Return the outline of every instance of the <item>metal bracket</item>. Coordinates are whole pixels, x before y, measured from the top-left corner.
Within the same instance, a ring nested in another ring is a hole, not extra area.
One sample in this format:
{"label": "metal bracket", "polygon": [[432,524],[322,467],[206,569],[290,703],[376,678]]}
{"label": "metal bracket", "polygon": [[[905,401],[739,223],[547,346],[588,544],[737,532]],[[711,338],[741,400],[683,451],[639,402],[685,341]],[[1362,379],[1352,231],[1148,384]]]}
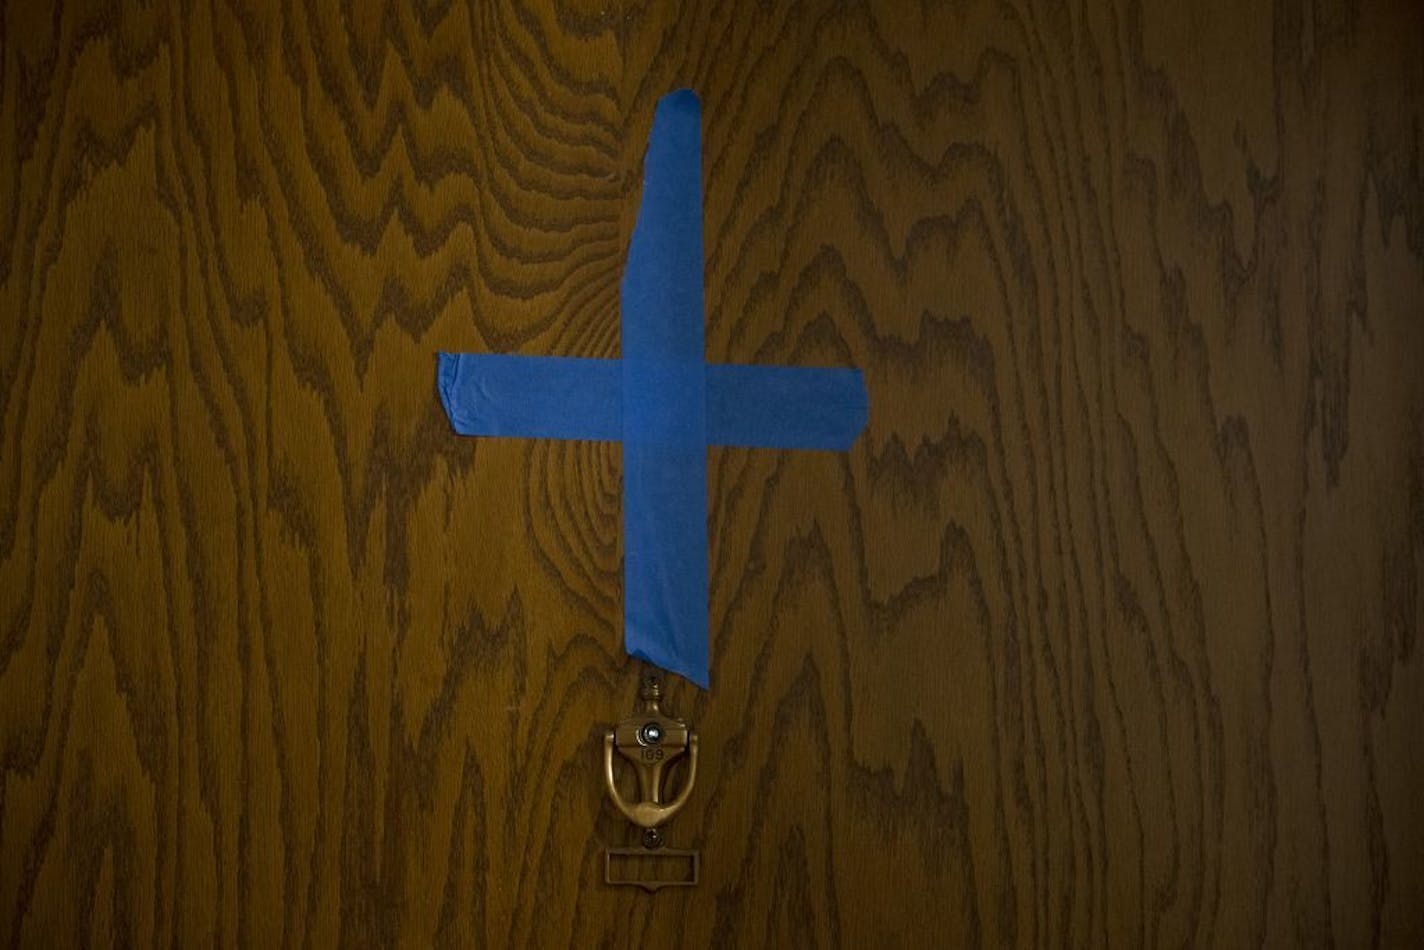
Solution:
{"label": "metal bracket", "polygon": [[[605,850],[604,880],[608,885],[638,886],[652,894],[664,887],[684,887],[698,884],[700,873],[700,851],[675,849],[658,846],[651,849],[640,847],[610,848]],[[675,878],[669,874],[669,866],[681,866],[685,871]]]}

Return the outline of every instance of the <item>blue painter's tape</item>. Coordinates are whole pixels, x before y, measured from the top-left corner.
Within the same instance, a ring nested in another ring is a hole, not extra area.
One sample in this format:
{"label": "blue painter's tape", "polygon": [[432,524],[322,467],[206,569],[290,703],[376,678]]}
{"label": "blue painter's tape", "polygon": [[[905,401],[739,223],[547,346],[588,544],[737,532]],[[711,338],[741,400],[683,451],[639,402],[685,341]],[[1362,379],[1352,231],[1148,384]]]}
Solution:
{"label": "blue painter's tape", "polygon": [[849,447],[866,423],[868,402],[862,376],[857,370],[705,364],[699,102],[694,94],[684,89],[664,97],[658,104],[646,159],[644,192],[622,285],[622,360],[604,360],[440,353],[439,391],[452,425],[459,434],[623,441],[626,650],[707,688],[709,682],[706,446],[715,445],[842,450]]}
{"label": "blue painter's tape", "polygon": [[643,194],[621,288],[621,338],[624,392],[624,639],[627,652],[674,671],[706,688],[709,683],[706,434],[706,381],[704,343],[700,104],[690,89],[665,95],[657,105],[645,164]]}
{"label": "blue painter's tape", "polygon": [[661,446],[635,442],[624,445],[624,549],[625,553],[624,636],[626,651],[681,675],[705,688],[709,686],[707,510],[706,446]]}
{"label": "blue painter's tape", "polygon": [[[699,366],[650,362],[632,371],[644,396],[629,402],[625,419],[623,388],[626,366],[617,360],[440,353],[438,373],[440,395],[453,428],[462,435],[519,437],[845,451],[867,423],[868,400],[860,371],[852,369],[714,364]],[[695,407],[697,390],[704,390],[705,409]]]}
{"label": "blue painter's tape", "polygon": [[657,106],[645,162],[642,200],[631,241],[621,288],[621,357],[630,361],[679,362],[700,366],[704,363],[702,214],[700,144],[700,105],[693,91],[684,89],[664,95]]}
{"label": "blue painter's tape", "polygon": [[462,435],[499,436],[616,441],[622,438],[621,399],[621,369],[618,361],[554,357],[531,357],[508,355],[439,353],[438,382],[440,395],[453,428]]}
{"label": "blue painter's tape", "polygon": [[843,451],[849,448],[866,424],[868,415],[868,398],[860,370],[845,369],[715,364],[707,365],[707,442],[718,445]]}

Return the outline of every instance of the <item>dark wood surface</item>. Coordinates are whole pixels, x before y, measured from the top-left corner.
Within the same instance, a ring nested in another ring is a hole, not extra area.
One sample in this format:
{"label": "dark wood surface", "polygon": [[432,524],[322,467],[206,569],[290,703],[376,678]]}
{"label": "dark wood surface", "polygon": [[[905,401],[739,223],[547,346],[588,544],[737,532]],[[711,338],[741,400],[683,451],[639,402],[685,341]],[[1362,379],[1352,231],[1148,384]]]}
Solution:
{"label": "dark wood surface", "polygon": [[[597,4],[237,2],[9,3],[0,17],[0,941],[5,945],[801,946],[1412,946],[1424,941],[1424,663],[1424,9],[1410,0],[1328,3]],[[631,709],[639,668],[621,655],[620,467],[617,446],[456,439],[432,387],[436,349],[616,356],[618,286],[655,98],[683,84],[704,96],[709,359],[862,366],[873,399],[869,429],[848,455],[711,450],[713,691],[673,685],[669,704],[702,731],[702,780],[670,838],[705,849],[701,887],[649,897],[602,886],[600,849],[626,833],[599,786],[599,730]]]}

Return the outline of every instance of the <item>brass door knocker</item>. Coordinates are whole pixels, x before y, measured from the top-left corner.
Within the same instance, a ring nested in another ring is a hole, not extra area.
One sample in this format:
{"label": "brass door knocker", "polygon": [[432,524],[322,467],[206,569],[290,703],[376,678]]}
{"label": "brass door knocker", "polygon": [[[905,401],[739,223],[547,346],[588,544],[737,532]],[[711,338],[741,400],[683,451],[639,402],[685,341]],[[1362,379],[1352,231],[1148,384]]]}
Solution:
{"label": "brass door knocker", "polygon": [[[609,848],[605,853],[605,882],[613,884],[631,884],[653,891],[665,886],[697,884],[700,860],[698,852],[665,848],[661,827],[682,809],[691,796],[697,773],[698,738],[684,720],[665,715],[661,709],[661,686],[657,676],[647,676],[642,684],[637,712],[616,724],[604,737],[604,777],[607,792],[618,811],[641,830],[642,848]],[[637,779],[638,800],[630,803],[623,796],[617,785],[616,764],[618,757],[632,765]],[[666,785],[673,765],[687,759],[679,790],[668,801]],[[672,879],[662,875],[661,868],[672,861],[683,864],[686,872]],[[614,864],[629,866],[629,870],[640,874],[615,873]]]}

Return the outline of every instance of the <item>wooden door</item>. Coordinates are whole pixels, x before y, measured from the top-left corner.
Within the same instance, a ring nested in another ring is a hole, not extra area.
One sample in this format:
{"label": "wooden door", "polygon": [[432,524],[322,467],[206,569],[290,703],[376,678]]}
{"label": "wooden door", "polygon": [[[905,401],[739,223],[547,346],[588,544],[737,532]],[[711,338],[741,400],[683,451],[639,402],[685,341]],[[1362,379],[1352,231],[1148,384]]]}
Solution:
{"label": "wooden door", "polygon": [[[1424,614],[1424,20],[1416,3],[593,3],[11,3],[0,12],[0,934],[5,945],[877,946],[1414,945],[1424,938],[1420,634]],[[701,886],[649,896],[602,885],[600,851],[626,834],[600,787],[600,730],[632,709],[639,668],[620,651],[620,456],[616,445],[454,438],[432,386],[436,350],[617,356],[620,277],[655,100],[686,84],[704,98],[708,359],[862,367],[872,396],[870,427],[849,454],[710,450],[712,691],[672,683],[667,703],[701,730],[702,779],[670,838],[705,851]]]}

